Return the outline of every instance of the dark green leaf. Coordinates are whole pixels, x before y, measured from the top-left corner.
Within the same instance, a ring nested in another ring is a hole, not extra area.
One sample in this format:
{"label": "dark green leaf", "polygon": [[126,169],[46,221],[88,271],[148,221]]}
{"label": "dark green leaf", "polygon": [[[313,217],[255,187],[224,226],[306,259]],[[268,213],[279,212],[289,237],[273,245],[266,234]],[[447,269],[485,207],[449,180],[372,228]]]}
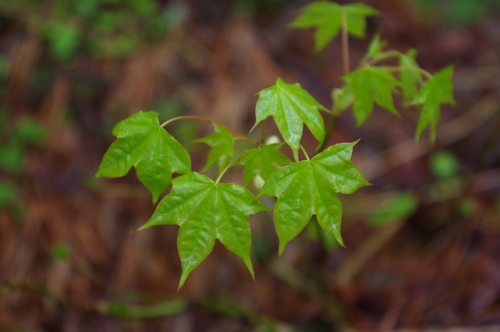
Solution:
{"label": "dark green leaf", "polygon": [[24,155],[24,149],[22,144],[18,140],[14,139],[10,139],[6,146],[0,146],[0,168],[13,173],[19,173],[22,171]]}
{"label": "dark green leaf", "polygon": [[227,128],[216,123],[212,121],[214,128],[214,132],[205,137],[201,139],[196,140],[195,142],[204,143],[212,147],[211,148],[208,154],[207,160],[206,164],[200,172],[203,172],[218,161],[219,173],[225,168],[234,156],[234,141],[233,137],[230,132]]}
{"label": "dark green leaf", "polygon": [[71,250],[69,246],[66,242],[58,242],[50,247],[48,251],[49,251],[50,256],[55,260],[67,260],[69,259],[71,254]]}
{"label": "dark green leaf", "polygon": [[37,144],[41,143],[44,138],[45,134],[45,128],[38,122],[29,118],[21,118],[16,122],[15,127],[15,136],[25,143],[32,144]]}
{"label": "dark green leaf", "polygon": [[338,242],[343,245],[340,229],[341,225],[342,209],[337,193],[349,194],[364,186],[369,184],[358,169],[354,166],[350,160],[354,143],[343,143],[331,146],[308,161],[303,161],[282,167],[273,173],[263,187],[259,195],[274,196],[278,198],[274,212],[274,221],[279,240],[279,254],[281,255],[287,243],[299,234],[307,224],[313,215],[316,215],[319,225],[326,231],[335,236]]}
{"label": "dark green leaf", "polygon": [[0,181],[0,209],[10,205],[14,204],[15,202],[18,198],[18,189],[13,183],[5,181]]}
{"label": "dark green leaf", "polygon": [[452,75],[453,73],[453,67],[449,66],[433,76],[433,78],[425,83],[415,98],[414,103],[417,104],[423,105],[416,132],[417,139],[426,127],[430,125],[430,133],[431,141],[434,141],[436,136],[436,129],[440,114],[440,105],[445,103],[450,104],[454,104]]}
{"label": "dark green leaf", "polygon": [[392,92],[399,83],[394,77],[386,72],[381,68],[366,67],[350,73],[344,77],[346,84],[343,93],[348,95],[352,95],[354,99],[353,104],[353,110],[356,120],[358,126],[362,125],[373,111],[375,103],[394,114],[398,115],[397,111],[394,107],[392,97]]}
{"label": "dark green leaf", "polygon": [[157,113],[141,111],[116,124],[112,134],[118,138],[109,148],[104,156],[96,176],[113,178],[123,176],[128,173],[131,167],[135,167],[139,180],[149,189],[153,196],[153,200],[155,203],[159,196],[170,184],[173,172],[183,174],[190,172],[191,164],[187,151],[169,134],[160,126]]}
{"label": "dark green leaf", "polygon": [[272,144],[270,145],[264,145],[257,148],[247,150],[239,162],[240,164],[244,165],[244,176],[245,186],[247,186],[254,177],[260,175],[265,182],[273,172],[280,167],[292,163],[285,155],[278,151],[282,144]]}
{"label": "dark green leaf", "polygon": [[178,249],[183,270],[179,284],[180,288],[192,270],[198,266],[212,251],[216,238],[229,249],[244,261],[252,276],[255,276],[250,258],[251,238],[248,216],[268,209],[264,206],[244,187],[233,184],[225,184],[215,183],[206,176],[196,173],[190,173],[176,178],[172,182],[172,190],[158,205],[152,217],[140,230],[159,225],[180,225],[178,236]]}
{"label": "dark green leaf", "polygon": [[290,146],[297,160],[298,152],[303,131],[303,124],[307,126],[315,138],[319,141],[319,145],[321,145],[325,137],[324,121],[319,112],[319,109],[328,110],[318,102],[305,90],[298,83],[292,84],[288,84],[278,78],[275,85],[260,92],[256,107],[256,121],[252,130],[263,120],[272,115],[277,126],[286,143]]}

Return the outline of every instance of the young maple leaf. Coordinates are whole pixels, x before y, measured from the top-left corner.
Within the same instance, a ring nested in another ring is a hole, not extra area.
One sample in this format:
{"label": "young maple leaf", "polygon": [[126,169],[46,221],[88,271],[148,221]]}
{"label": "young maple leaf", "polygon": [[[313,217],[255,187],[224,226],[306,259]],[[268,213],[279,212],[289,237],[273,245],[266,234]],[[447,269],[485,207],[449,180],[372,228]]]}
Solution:
{"label": "young maple leaf", "polygon": [[277,150],[283,145],[278,143],[279,144],[273,144],[260,146],[260,147],[247,150],[239,162],[240,164],[244,165],[244,178],[245,186],[247,186],[254,177],[260,175],[265,182],[273,172],[280,167],[291,163],[290,159]]}
{"label": "young maple leaf", "polygon": [[399,58],[400,58],[399,65],[403,70],[401,70],[400,75],[401,86],[404,100],[407,104],[413,101],[418,93],[417,86],[422,83],[422,74],[418,71],[419,67],[415,59],[417,52],[414,50],[410,50],[405,54],[401,54]]}
{"label": "young maple leaf", "polygon": [[435,142],[437,124],[440,114],[440,105],[444,103],[450,104],[454,104],[452,75],[453,73],[453,67],[449,66],[434,75],[432,79],[428,81],[424,84],[415,98],[413,103],[423,105],[416,132],[417,139],[419,138],[424,129],[428,126],[430,126],[430,133],[431,141]]}
{"label": "young maple leaf", "polygon": [[214,132],[203,138],[194,141],[197,142],[204,143],[212,147],[211,148],[208,154],[206,164],[201,171],[202,172],[204,171],[217,162],[218,162],[219,172],[221,172],[228,164],[231,160],[234,155],[234,141],[233,137],[230,132],[227,128],[216,123],[212,121],[214,128]]}
{"label": "young maple leaf", "polygon": [[371,7],[363,4],[353,4],[341,5],[333,2],[319,1],[310,4],[304,7],[301,14],[292,22],[288,26],[292,28],[316,28],[315,35],[315,49],[319,51],[334,38],[338,35],[342,26],[342,22],[345,17],[348,33],[359,38],[363,38],[365,34],[367,17],[377,15],[378,11]]}
{"label": "young maple leaf", "polygon": [[185,174],[191,171],[191,163],[189,155],[182,145],[160,126],[157,113],[151,111],[147,112],[139,112],[121,121],[114,127],[112,134],[118,138],[113,142],[105,154],[99,167],[96,177],[106,177],[110,178],[121,177],[128,173],[132,165],[136,170],[138,179],[147,187],[152,194],[155,203],[160,194],[169,186],[173,173]]}
{"label": "young maple leaf", "polygon": [[256,107],[256,121],[252,130],[263,120],[270,116],[272,116],[283,138],[292,150],[296,159],[298,159],[298,152],[303,131],[303,124],[307,126],[313,135],[318,141],[320,146],[323,142],[325,135],[324,121],[319,112],[319,109],[329,111],[297,83],[293,84],[287,84],[278,77],[276,84],[259,92],[259,96]]}
{"label": "young maple leaf", "polygon": [[356,120],[358,126],[362,125],[373,111],[375,102],[379,105],[395,115],[399,115],[393,104],[392,91],[400,84],[396,79],[381,68],[371,67],[367,67],[359,69],[348,74],[343,77],[346,84],[343,90],[343,95],[350,96],[353,101],[353,110]]}
{"label": "young maple leaf", "polygon": [[177,243],[182,266],[182,273],[178,287],[182,286],[192,270],[198,266],[211,252],[217,238],[229,250],[242,259],[253,277],[254,272],[250,258],[251,242],[251,234],[248,219],[249,215],[269,210],[257,200],[255,196],[244,187],[234,184],[224,184],[216,183],[206,176],[194,172],[175,178],[172,182],[172,191],[161,200],[151,218],[139,230],[159,225],[180,225]]}
{"label": "young maple leaf", "polygon": [[279,255],[281,255],[287,243],[298,235],[308,223],[312,216],[316,215],[318,223],[324,230],[335,236],[338,242],[343,245],[342,237],[340,232],[342,213],[342,205],[336,193],[349,194],[364,186],[369,184],[359,170],[350,160],[355,142],[337,144],[330,147],[315,156],[310,160],[306,160],[285,166],[275,171],[266,182],[258,195],[274,196],[278,198],[274,211],[274,222],[279,241]]}

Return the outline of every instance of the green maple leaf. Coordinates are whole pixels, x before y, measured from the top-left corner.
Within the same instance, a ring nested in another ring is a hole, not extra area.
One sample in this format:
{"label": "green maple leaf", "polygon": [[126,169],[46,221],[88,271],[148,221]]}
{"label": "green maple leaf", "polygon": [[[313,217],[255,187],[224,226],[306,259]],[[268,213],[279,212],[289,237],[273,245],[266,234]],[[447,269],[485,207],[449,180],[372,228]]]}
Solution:
{"label": "green maple leaf", "polygon": [[111,178],[125,176],[133,165],[136,170],[138,179],[147,187],[152,194],[155,203],[160,194],[169,186],[173,173],[190,173],[191,165],[190,157],[184,147],[160,126],[157,113],[151,111],[147,112],[141,111],[123,120],[114,127],[112,134],[118,138],[112,143],[103,158],[96,176]]}
{"label": "green maple leaf", "polygon": [[419,66],[415,60],[417,52],[414,50],[410,50],[405,54],[401,54],[399,64],[403,69],[400,73],[400,78],[404,101],[408,103],[412,102],[416,96],[418,91],[417,86],[422,83],[422,76],[419,72]]}
{"label": "green maple leaf", "polygon": [[278,151],[282,144],[272,144],[270,145],[264,145],[253,149],[247,150],[239,162],[240,164],[244,165],[244,180],[246,187],[255,176],[260,175],[265,182],[274,171],[280,167],[292,163],[285,155]]}
{"label": "green maple leaf", "polygon": [[214,128],[214,132],[205,137],[201,139],[196,140],[195,142],[204,143],[212,147],[211,148],[208,154],[206,164],[200,172],[203,172],[218,161],[219,171],[220,173],[228,164],[234,156],[234,141],[233,137],[230,132],[227,128],[216,123],[212,121]]}
{"label": "green maple leaf", "polygon": [[326,231],[335,236],[338,242],[343,245],[340,229],[341,228],[342,206],[337,193],[349,194],[364,186],[370,185],[354,164],[350,161],[353,146],[357,143],[344,143],[331,146],[311,159],[285,166],[274,172],[266,182],[258,196],[264,195],[278,197],[274,211],[274,221],[279,240],[279,254],[281,255],[287,243],[299,234],[307,224],[313,215],[316,215],[319,225]]}
{"label": "green maple leaf", "polygon": [[368,56],[373,59],[377,57],[382,53],[382,49],[385,47],[386,43],[380,39],[380,37],[377,33],[373,38],[369,45],[368,50]]}
{"label": "green maple leaf", "polygon": [[251,242],[251,234],[247,216],[268,209],[257,200],[254,195],[245,188],[235,184],[225,184],[215,183],[209,178],[198,173],[190,173],[173,179],[171,192],[161,200],[149,221],[138,230],[140,230],[159,225],[180,225],[177,243],[183,271],[179,283],[179,289],[183,284],[188,276],[211,252],[217,238],[229,250],[242,259],[253,277],[254,273],[250,258]]}
{"label": "green maple leaf", "polygon": [[430,125],[430,133],[431,141],[434,142],[436,135],[436,129],[440,114],[440,105],[444,103],[450,104],[454,104],[452,75],[453,73],[453,67],[449,66],[433,76],[433,78],[425,83],[420,90],[414,100],[415,104],[423,105],[416,132],[417,139],[426,127]]}
{"label": "green maple leaf", "polygon": [[334,38],[338,35],[342,26],[343,16],[346,20],[348,33],[359,38],[363,38],[365,34],[367,17],[377,15],[378,11],[371,7],[363,4],[348,4],[343,6],[334,2],[318,1],[310,4],[302,8],[302,12],[294,21],[289,24],[289,27],[302,29],[307,28],[316,28],[315,35],[315,49],[319,51]]}
{"label": "green maple leaf", "polygon": [[373,111],[374,105],[376,103],[393,114],[399,115],[393,104],[392,92],[399,83],[394,77],[383,70],[383,68],[368,67],[359,69],[348,74],[343,77],[346,84],[343,90],[343,94],[347,96],[352,96],[353,102],[353,110],[356,120],[358,126],[362,125]]}
{"label": "green maple leaf", "polygon": [[329,111],[297,83],[293,84],[287,84],[278,77],[276,84],[259,92],[259,96],[256,107],[256,121],[252,130],[263,120],[272,115],[283,138],[292,150],[296,159],[298,159],[298,151],[303,131],[304,123],[321,145],[325,137],[324,121],[319,112],[319,109]]}

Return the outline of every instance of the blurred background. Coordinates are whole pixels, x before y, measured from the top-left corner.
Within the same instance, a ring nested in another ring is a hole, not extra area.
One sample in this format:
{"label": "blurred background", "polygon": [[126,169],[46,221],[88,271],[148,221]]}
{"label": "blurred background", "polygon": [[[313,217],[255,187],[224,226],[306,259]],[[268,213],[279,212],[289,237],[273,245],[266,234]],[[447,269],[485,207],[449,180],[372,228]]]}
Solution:
{"label": "blurred background", "polygon": [[[251,217],[255,282],[241,261],[219,244],[177,292],[181,269],[176,247],[177,226],[165,226],[134,233],[154,212],[150,195],[135,177],[134,171],[122,179],[95,179],[94,175],[107,148],[114,140],[110,131],[118,121],[140,110],[156,110],[162,120],[185,114],[206,116],[247,133],[253,124],[256,92],[273,84],[277,77],[300,84],[327,107],[331,107],[330,90],[341,85],[342,65],[339,39],[319,53],[313,52],[313,31],[288,30],[286,26],[309,1],[297,0],[50,0],[3,0],[0,7],[0,331],[339,331],[448,330],[452,329],[490,331],[500,329],[500,0],[406,0],[364,0],[382,13],[369,21],[366,40],[350,39],[352,65],[361,59],[372,36],[378,32],[392,50],[416,49],[421,67],[433,73],[452,63],[455,67],[455,107],[443,107],[436,144],[429,144],[425,135],[417,144],[413,138],[418,116],[413,109],[401,109],[402,120],[377,109],[362,128],[356,128],[351,111],[343,113],[329,143],[359,140],[352,159],[374,185],[342,198],[344,208],[343,235],[347,248],[341,248],[314,223],[288,245],[282,258],[277,260],[278,245],[270,214],[260,213]],[[208,149],[191,141],[210,132],[210,126],[185,121],[169,127],[170,132],[190,150],[195,171],[203,167]]]}

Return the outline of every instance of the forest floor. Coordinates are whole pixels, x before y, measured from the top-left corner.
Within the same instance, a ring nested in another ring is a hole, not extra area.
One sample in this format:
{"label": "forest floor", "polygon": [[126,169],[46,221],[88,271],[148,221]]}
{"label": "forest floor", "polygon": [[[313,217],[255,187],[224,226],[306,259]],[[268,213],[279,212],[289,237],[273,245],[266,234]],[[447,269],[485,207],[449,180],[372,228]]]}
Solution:
{"label": "forest floor", "polygon": [[[15,172],[0,170],[0,177],[16,185],[17,199],[0,209],[0,331],[272,331],[399,331],[492,331],[500,329],[500,103],[500,11],[492,10],[469,22],[458,24],[444,20],[436,9],[432,20],[403,1],[379,0],[364,1],[383,13],[369,21],[367,39],[351,39],[351,65],[361,59],[372,36],[378,31],[390,50],[417,49],[419,65],[432,73],[453,64],[456,105],[443,108],[436,141],[432,146],[424,136],[417,143],[413,137],[418,117],[412,109],[401,109],[401,119],[377,109],[363,127],[357,129],[351,111],[342,114],[330,143],[359,141],[352,159],[373,185],[341,198],[345,208],[342,233],[347,248],[329,247],[305,232],[291,242],[278,260],[278,245],[270,214],[260,213],[251,217],[255,282],[240,260],[218,243],[206,261],[193,271],[180,291],[176,290],[181,271],[176,245],[177,227],[167,226],[135,232],[154,211],[149,194],[133,173],[119,179],[96,179],[94,175],[104,153],[113,140],[111,130],[116,122],[139,110],[158,110],[162,119],[181,114],[202,115],[246,132],[253,126],[256,92],[273,85],[277,77],[299,83],[328,108],[331,88],[341,85],[342,65],[339,39],[319,53],[313,51],[313,32],[286,29],[305,1],[283,1],[275,8],[263,7],[252,17],[234,14],[229,1],[190,1],[188,5],[189,16],[157,43],[142,45],[122,58],[92,58],[82,46],[70,62],[62,63],[54,60],[42,36],[30,30],[29,21],[0,12],[0,54],[10,65],[1,81],[2,109],[10,128],[24,115],[40,121],[47,132],[42,144],[24,148],[22,169]],[[412,194],[419,204],[409,216],[374,226],[373,212],[403,194]],[[201,144],[188,143],[196,136],[208,134],[210,126],[189,124],[173,128],[174,134],[189,146],[194,170],[202,167],[207,153]],[[429,165],[434,155],[445,150],[459,163],[449,178],[437,177]],[[5,141],[7,130],[0,138]]]}

